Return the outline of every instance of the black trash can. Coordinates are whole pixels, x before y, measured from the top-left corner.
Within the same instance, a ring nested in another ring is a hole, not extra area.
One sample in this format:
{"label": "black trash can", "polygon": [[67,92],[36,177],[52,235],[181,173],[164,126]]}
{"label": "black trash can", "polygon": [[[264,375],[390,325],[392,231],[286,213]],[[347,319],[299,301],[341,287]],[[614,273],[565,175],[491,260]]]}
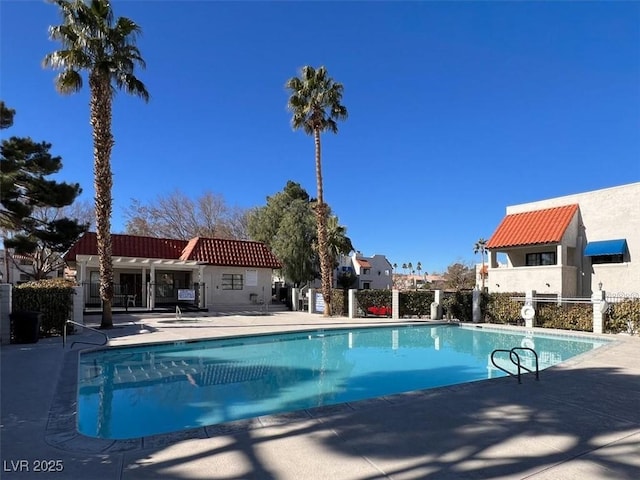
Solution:
{"label": "black trash can", "polygon": [[33,311],[15,311],[10,314],[10,320],[13,327],[14,339],[14,343],[37,343],[39,339],[39,333],[43,315],[41,312]]}

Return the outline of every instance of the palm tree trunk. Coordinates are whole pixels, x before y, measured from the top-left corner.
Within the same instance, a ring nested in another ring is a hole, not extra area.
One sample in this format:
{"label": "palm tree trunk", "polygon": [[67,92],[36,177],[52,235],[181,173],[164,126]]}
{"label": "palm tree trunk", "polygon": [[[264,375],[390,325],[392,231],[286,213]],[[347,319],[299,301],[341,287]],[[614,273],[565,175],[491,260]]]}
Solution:
{"label": "palm tree trunk", "polygon": [[320,129],[314,130],[315,154],[317,190],[318,196],[316,210],[319,255],[320,259],[322,292],[324,300],[324,309],[323,316],[330,317],[332,313],[331,308],[331,291],[332,283],[331,279],[332,269],[332,262],[328,247],[327,224],[327,206],[324,202],[323,193],[323,184],[321,162],[321,152]]}
{"label": "palm tree trunk", "polygon": [[323,179],[322,175],[321,152],[321,147],[320,130],[316,129],[314,132],[315,154],[316,182],[317,181],[317,197],[318,204],[324,204],[323,191]]}
{"label": "palm tree trunk", "polygon": [[100,295],[102,302],[102,313],[101,328],[113,328],[112,310],[113,288],[113,276],[111,231],[112,197],[112,175],[110,163],[111,152],[114,142],[111,130],[112,104],[112,94],[109,78],[94,72],[90,76],[89,80],[91,95],[90,101],[91,123],[93,130],[94,154],[94,178],[97,248],[99,260],[100,286]]}

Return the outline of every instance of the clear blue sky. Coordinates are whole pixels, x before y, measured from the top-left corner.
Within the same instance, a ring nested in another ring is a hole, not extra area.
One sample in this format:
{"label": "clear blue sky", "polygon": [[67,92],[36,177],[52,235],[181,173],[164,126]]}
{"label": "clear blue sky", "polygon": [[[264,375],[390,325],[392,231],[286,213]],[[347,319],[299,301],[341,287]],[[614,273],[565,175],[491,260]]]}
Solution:
{"label": "clear blue sky", "polygon": [[[149,104],[121,92],[116,98],[113,117],[114,233],[124,230],[124,211],[134,197],[144,202],[178,188],[195,198],[208,189],[223,196],[228,204],[247,208],[265,205],[266,197],[282,190],[288,179],[299,182],[312,196],[316,195],[313,138],[291,130],[284,83],[304,65],[326,66],[331,76],[345,86],[343,101],[350,114],[337,135],[323,135],[324,196],[363,255],[385,254],[392,263],[421,262],[426,272],[442,271],[454,261],[476,262],[472,247],[480,237],[489,238],[505,214],[505,206],[640,181],[640,2],[315,2],[113,1],[115,15],[131,17],[144,31],[138,43],[148,68],[137,73],[152,95]],[[64,167],[59,177],[83,185],[83,199],[93,199],[92,145],[87,90],[68,97],[59,96],[53,87],[54,71],[40,68],[43,55],[59,47],[48,39],[47,27],[60,22],[56,7],[45,2],[1,0],[0,97],[17,112],[14,127],[1,133],[52,142],[52,152],[63,157]]]}

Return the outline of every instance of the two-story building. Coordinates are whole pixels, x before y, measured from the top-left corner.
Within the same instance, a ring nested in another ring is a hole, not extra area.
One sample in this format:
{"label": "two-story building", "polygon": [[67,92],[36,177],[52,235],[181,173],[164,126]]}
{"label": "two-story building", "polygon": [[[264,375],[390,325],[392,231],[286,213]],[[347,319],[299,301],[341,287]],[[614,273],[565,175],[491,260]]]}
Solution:
{"label": "two-story building", "polygon": [[353,252],[349,255],[342,255],[339,259],[335,277],[344,272],[351,272],[355,274],[357,278],[355,285],[351,288],[364,289],[391,289],[393,286],[393,268],[391,264],[384,255],[377,254],[371,257],[365,257],[359,252]]}
{"label": "two-story building", "polygon": [[[563,297],[587,297],[597,289],[625,293],[640,292],[640,182],[507,207],[505,216],[487,242],[488,262],[486,285],[490,292],[519,292],[534,290],[541,294],[551,294]],[[499,265],[498,258],[500,254],[506,261],[504,265]]]}

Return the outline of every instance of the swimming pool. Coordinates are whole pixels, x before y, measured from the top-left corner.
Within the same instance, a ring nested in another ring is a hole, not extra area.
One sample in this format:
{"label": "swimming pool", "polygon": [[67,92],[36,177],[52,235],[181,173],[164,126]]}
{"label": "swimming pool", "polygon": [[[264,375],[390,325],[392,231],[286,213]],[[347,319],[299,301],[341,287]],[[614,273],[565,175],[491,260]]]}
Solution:
{"label": "swimming pool", "polygon": [[[79,361],[78,400],[78,431],[87,436],[114,439],[127,439],[215,424],[263,415],[342,403],[409,391],[481,380],[506,375],[491,364],[489,357],[494,348],[533,347],[538,354],[541,370],[603,345],[607,340],[574,336],[559,336],[521,331],[502,330],[452,325],[427,326],[372,327],[265,335],[191,342],[114,348],[81,353]],[[525,365],[533,359],[524,352],[522,357]]]}

